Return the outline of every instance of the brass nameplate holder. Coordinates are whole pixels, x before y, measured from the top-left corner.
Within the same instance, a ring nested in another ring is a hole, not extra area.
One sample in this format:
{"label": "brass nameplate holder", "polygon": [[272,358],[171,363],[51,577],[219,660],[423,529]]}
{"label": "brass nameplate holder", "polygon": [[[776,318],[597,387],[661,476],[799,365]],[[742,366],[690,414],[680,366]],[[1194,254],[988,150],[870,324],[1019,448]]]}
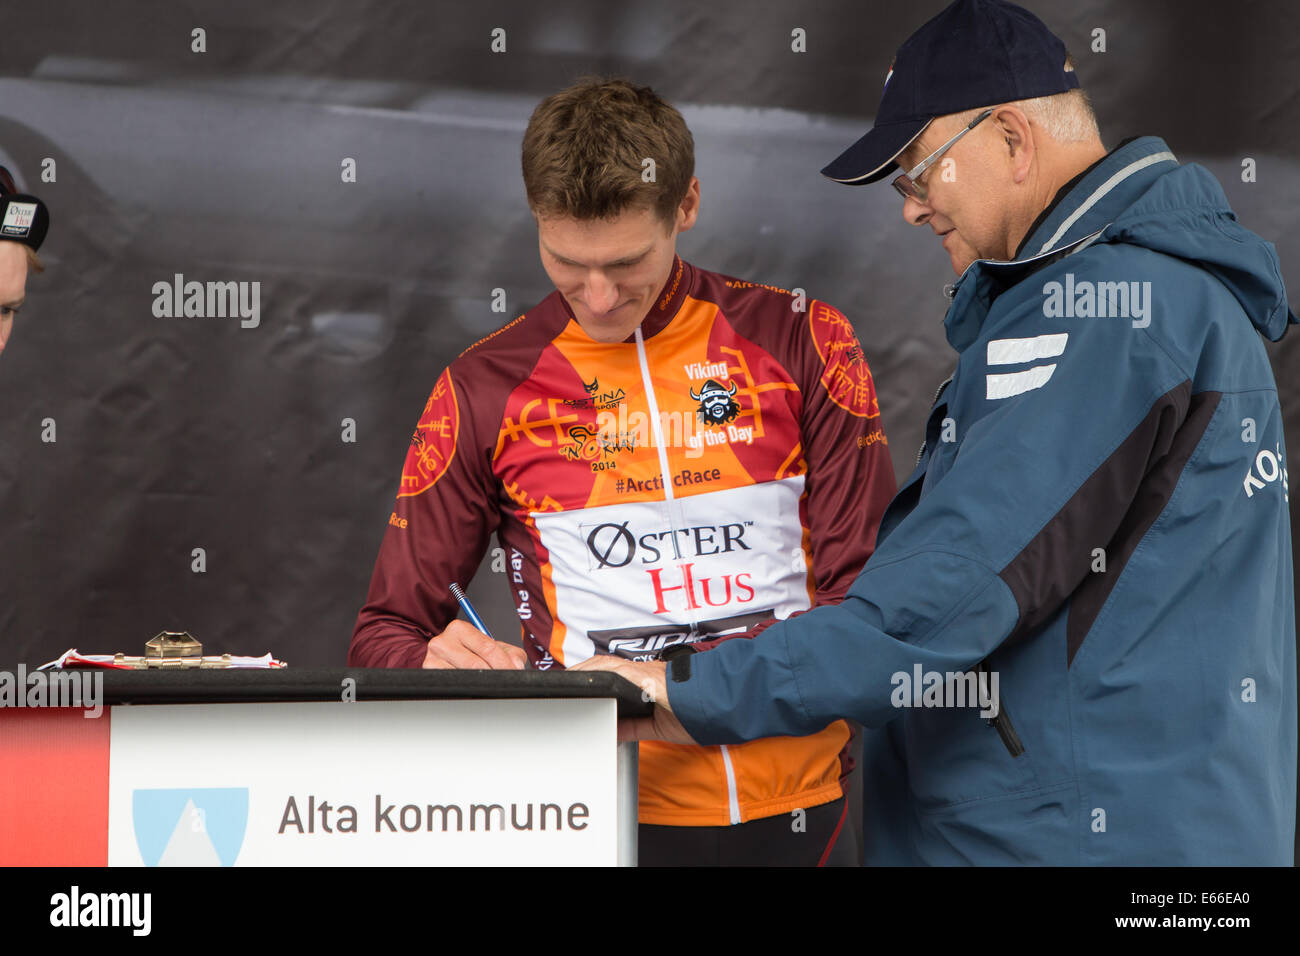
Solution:
{"label": "brass nameplate holder", "polygon": [[187,632],[171,632],[163,631],[146,643],[145,653],[142,657],[127,655],[120,652],[115,655],[113,661],[115,665],[139,669],[162,669],[225,668],[231,666],[231,655],[227,653],[219,656],[203,657],[202,644]]}

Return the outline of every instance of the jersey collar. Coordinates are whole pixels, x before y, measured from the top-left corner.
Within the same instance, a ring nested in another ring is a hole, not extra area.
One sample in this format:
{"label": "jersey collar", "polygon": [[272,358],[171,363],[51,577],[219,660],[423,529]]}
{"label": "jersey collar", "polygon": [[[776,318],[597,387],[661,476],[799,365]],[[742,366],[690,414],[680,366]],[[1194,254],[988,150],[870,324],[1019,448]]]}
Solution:
{"label": "jersey collar", "polygon": [[[679,312],[693,283],[693,268],[676,254],[666,282],[648,313],[641,322],[640,327],[643,338],[648,338],[663,330]],[[630,342],[634,341],[634,333],[624,341]]]}

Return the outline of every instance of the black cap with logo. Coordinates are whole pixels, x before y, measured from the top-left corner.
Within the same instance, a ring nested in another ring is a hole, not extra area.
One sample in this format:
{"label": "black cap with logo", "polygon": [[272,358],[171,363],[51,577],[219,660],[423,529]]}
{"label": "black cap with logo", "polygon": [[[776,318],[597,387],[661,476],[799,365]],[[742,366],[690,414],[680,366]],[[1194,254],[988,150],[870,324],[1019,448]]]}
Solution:
{"label": "black cap with logo", "polygon": [[1075,73],[1067,66],[1065,45],[1031,12],[1001,0],[957,0],[909,37],[898,50],[887,76],[874,127],[821,171],[827,178],[853,186],[876,182],[898,168],[895,159],[936,117],[977,108],[1066,92],[1079,86]]}
{"label": "black cap with logo", "polygon": [[47,233],[49,225],[49,213],[43,202],[35,196],[19,193],[13,179],[8,170],[0,165],[0,239],[15,241],[30,247],[35,251],[39,249]]}

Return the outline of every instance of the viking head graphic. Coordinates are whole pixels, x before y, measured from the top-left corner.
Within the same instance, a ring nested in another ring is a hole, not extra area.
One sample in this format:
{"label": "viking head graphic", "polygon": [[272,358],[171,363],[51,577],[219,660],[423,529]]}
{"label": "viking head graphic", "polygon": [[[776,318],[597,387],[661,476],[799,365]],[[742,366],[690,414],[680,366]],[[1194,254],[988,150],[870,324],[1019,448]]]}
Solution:
{"label": "viking head graphic", "polygon": [[735,419],[741,409],[733,398],[738,388],[733,380],[727,389],[714,380],[710,379],[704,385],[698,394],[693,388],[690,392],[692,399],[700,402],[698,413],[699,419],[707,425],[718,425],[728,423]]}

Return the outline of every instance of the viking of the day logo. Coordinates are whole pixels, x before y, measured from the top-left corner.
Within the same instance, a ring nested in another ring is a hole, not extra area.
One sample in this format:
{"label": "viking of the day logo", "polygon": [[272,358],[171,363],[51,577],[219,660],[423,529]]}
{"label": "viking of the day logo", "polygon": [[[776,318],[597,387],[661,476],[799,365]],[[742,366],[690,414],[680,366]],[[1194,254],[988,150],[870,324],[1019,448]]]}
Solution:
{"label": "viking of the day logo", "polygon": [[700,420],[707,425],[717,425],[726,424],[734,420],[740,412],[739,405],[733,400],[738,388],[733,380],[728,388],[723,388],[715,379],[709,379],[698,393],[693,389],[689,390],[692,399],[699,402],[698,415]]}

